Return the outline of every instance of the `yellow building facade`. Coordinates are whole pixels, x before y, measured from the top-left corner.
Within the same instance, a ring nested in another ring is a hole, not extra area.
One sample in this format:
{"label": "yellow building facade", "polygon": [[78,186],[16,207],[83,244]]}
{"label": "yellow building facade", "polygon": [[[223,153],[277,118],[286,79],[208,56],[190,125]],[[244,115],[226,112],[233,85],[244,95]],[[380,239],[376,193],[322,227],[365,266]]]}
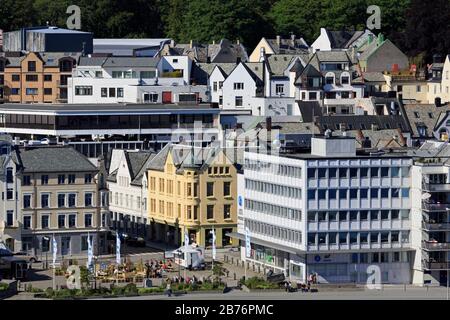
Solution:
{"label": "yellow building facade", "polygon": [[203,163],[191,164],[190,149],[182,149],[187,154],[181,162],[180,157],[174,154],[180,151],[168,145],[161,152],[167,154],[158,168],[151,165],[148,174],[148,213],[152,231],[152,239],[161,240],[173,245],[183,245],[185,232],[189,235],[189,243],[196,243],[201,246],[208,247],[212,245],[212,237],[211,230],[215,230],[217,248],[236,245],[235,240],[226,234],[237,231],[237,213],[236,197],[237,193],[236,168],[223,151],[217,151],[217,155],[209,156],[209,161]]}

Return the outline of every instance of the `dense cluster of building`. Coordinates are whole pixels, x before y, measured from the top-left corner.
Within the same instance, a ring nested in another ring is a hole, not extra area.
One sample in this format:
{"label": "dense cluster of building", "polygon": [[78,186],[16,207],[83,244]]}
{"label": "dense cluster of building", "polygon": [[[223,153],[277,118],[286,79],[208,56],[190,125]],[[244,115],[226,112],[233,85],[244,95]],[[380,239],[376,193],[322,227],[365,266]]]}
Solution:
{"label": "dense cluster of building", "polygon": [[[410,64],[408,57],[388,39],[368,31],[331,31],[323,28],[312,45],[293,35],[288,38],[262,39],[250,53],[240,42],[223,39],[219,42],[179,44],[171,39],[95,39],[91,33],[46,26],[2,33],[2,50],[0,54],[0,164],[0,239],[13,251],[31,251],[40,257],[51,251],[50,240],[54,235],[61,249],[58,255],[68,257],[86,254],[88,236],[93,238],[96,255],[114,251],[115,233],[181,246],[187,233],[191,243],[210,248],[214,228],[217,247],[239,247],[244,260],[304,281],[309,273],[317,273],[320,282],[366,282],[368,265],[380,266],[382,283],[411,283],[419,285],[445,283],[450,264],[450,144],[450,55],[442,57],[435,54],[433,63],[424,67]],[[251,252],[246,252],[246,229],[251,233]]]}

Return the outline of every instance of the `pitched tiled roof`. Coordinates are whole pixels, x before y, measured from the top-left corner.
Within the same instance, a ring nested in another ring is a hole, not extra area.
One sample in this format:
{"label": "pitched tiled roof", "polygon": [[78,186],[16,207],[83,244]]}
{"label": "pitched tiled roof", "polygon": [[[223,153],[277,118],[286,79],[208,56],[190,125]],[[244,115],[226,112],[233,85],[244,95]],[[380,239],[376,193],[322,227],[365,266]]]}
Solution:
{"label": "pitched tiled roof", "polygon": [[[272,74],[276,76],[283,76],[285,72],[290,64],[296,59],[295,65],[299,61],[298,58],[306,64],[309,59],[309,54],[294,54],[296,55],[288,54],[279,55],[281,54],[276,54],[274,55],[270,55],[267,59],[268,65]],[[301,65],[301,62],[298,63]]]}
{"label": "pitched tiled roof", "polygon": [[352,40],[354,41],[353,38],[356,33],[355,31],[344,31],[346,30],[338,31],[330,31],[326,30],[327,34],[331,44],[331,48],[334,49],[345,49],[347,44]]}
{"label": "pitched tiled roof", "polygon": [[24,168],[24,172],[88,172],[97,171],[97,168],[83,155],[71,147],[51,146],[47,146],[45,147],[38,147],[26,150],[21,150],[21,157]]}
{"label": "pitched tiled roof", "polygon": [[419,137],[418,127],[423,126],[426,130],[426,137],[433,137],[433,130],[439,118],[441,113],[445,113],[446,111],[450,110],[450,104],[444,105],[438,108],[435,104],[417,104],[404,104],[403,107],[412,130],[413,136]]}
{"label": "pitched tiled roof", "polygon": [[289,54],[304,53],[308,53],[308,47],[309,47],[305,40],[302,38],[295,38],[294,42],[290,39],[285,39],[281,38],[280,40],[280,44],[279,45],[277,39],[266,39],[266,40],[269,44],[275,53],[276,54]]}

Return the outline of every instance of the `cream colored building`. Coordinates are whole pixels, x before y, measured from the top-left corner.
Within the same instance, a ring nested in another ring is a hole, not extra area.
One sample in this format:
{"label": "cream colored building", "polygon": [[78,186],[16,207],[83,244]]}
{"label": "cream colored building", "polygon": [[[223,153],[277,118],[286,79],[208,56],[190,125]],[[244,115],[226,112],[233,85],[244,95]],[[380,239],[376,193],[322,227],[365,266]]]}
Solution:
{"label": "cream colored building", "polygon": [[236,231],[237,224],[236,193],[237,195],[236,179],[237,169],[221,149],[207,148],[192,148],[188,146],[169,144],[158,153],[149,164],[148,179],[149,183],[148,210],[153,240],[161,240],[172,245],[181,245],[184,241],[185,230],[189,235],[190,243],[194,242],[201,246],[210,246],[212,237],[211,230],[215,229],[217,248],[238,245],[228,234]]}
{"label": "cream colored building", "polygon": [[20,202],[21,220],[19,224],[22,232],[22,249],[33,252],[42,258],[51,253],[51,238],[55,236],[58,246],[58,257],[69,257],[87,254],[87,237],[91,235],[94,246],[94,254],[102,253],[106,242],[105,235],[102,230],[100,211],[101,203],[97,178],[98,168],[84,156],[70,147],[48,146],[27,149],[20,152],[23,165],[20,179],[21,183]]}

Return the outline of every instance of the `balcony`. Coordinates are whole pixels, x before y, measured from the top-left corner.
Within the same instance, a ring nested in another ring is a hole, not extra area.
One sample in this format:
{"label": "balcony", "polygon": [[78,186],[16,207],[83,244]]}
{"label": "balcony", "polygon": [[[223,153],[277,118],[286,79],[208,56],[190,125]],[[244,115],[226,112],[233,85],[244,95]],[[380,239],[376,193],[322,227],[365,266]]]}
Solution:
{"label": "balcony", "polygon": [[434,251],[445,251],[450,250],[450,243],[446,242],[428,242],[424,241],[423,243],[423,247],[425,250]]}
{"label": "balcony", "polygon": [[428,211],[446,211],[449,207],[450,209],[450,203],[432,203],[424,201],[422,203],[422,209]]}
{"label": "balcony", "polygon": [[424,260],[422,263],[423,268],[427,270],[449,270],[450,268],[450,262],[440,261],[439,262],[435,261],[432,262]]}
{"label": "balcony", "polygon": [[450,192],[450,183],[425,183],[421,186],[424,191],[431,192]]}
{"label": "balcony", "polygon": [[422,223],[422,228],[427,231],[450,231],[450,223],[424,223],[426,222]]}

